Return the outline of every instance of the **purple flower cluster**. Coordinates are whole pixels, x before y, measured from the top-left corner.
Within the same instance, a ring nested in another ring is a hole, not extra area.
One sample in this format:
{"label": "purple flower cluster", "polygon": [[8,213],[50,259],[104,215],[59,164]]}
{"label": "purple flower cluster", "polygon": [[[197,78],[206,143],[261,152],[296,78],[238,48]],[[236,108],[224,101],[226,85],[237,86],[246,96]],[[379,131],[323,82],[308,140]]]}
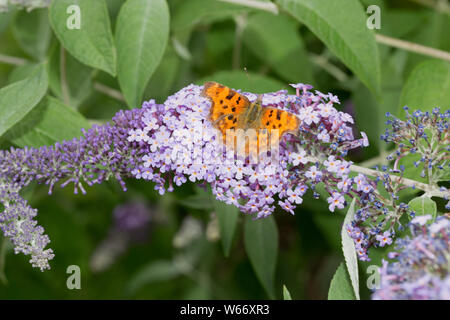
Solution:
{"label": "purple flower cluster", "polygon": [[391,300],[395,299],[434,300],[439,299],[446,300],[450,300],[450,276],[449,272],[450,260],[450,221],[448,217],[444,216],[437,218],[435,222],[429,225],[426,225],[427,220],[431,219],[431,215],[425,216],[418,216],[411,221],[411,228],[412,238],[408,237],[396,240],[396,251],[388,253],[388,257],[394,261],[392,262],[384,261],[380,270],[380,287],[372,294],[372,299],[382,299]]}
{"label": "purple flower cluster", "polygon": [[[400,223],[400,218],[406,213],[413,214],[405,203],[397,203],[398,197],[398,191],[405,188],[400,181],[394,182],[390,174],[393,170],[389,170],[385,166],[379,172],[379,176],[375,179],[369,179],[361,174],[354,178],[360,190],[364,191],[365,196],[356,199],[358,208],[350,225],[345,226],[349,235],[354,241],[358,257],[361,261],[370,261],[368,254],[370,247],[382,247],[392,244],[396,229],[402,229],[403,227]],[[374,192],[381,183],[386,192],[391,197],[385,199],[380,193]]]}
{"label": "purple flower cluster", "polygon": [[[446,173],[450,167],[450,163],[448,160],[450,137],[448,133],[449,128],[448,123],[450,116],[450,110],[441,113],[439,108],[435,108],[430,112],[424,112],[417,110],[410,114],[407,107],[403,107],[406,113],[406,119],[403,121],[387,113],[388,121],[385,123],[389,126],[381,137],[381,139],[387,142],[393,142],[396,146],[395,151],[386,158],[389,160],[396,160],[396,164],[402,158],[408,155],[414,155],[416,158],[413,166],[422,168],[421,177],[427,179],[428,184],[433,185],[440,181],[446,180]],[[446,208],[450,209],[450,201]]]}
{"label": "purple flower cluster", "polygon": [[37,210],[30,207],[25,199],[22,198],[19,194],[20,187],[15,184],[5,185],[0,180],[0,207],[3,206],[3,210],[0,213],[0,227],[5,237],[9,238],[14,246],[16,255],[21,252],[26,255],[31,255],[30,263],[42,271],[50,268],[48,263],[54,256],[53,251],[45,248],[50,241],[48,236],[43,234],[45,229],[38,225],[34,218],[37,214]]}
{"label": "purple flower cluster", "polygon": [[[214,194],[217,199],[236,206],[244,213],[256,213],[257,218],[266,217],[274,211],[276,202],[285,210],[293,214],[296,206],[302,203],[302,197],[308,188],[314,189],[316,184],[323,182],[330,195],[328,199],[330,209],[343,208],[345,204],[344,195],[351,191],[359,193],[369,192],[370,188],[364,189],[348,176],[351,163],[342,159],[349,149],[367,145],[367,138],[364,133],[362,139],[354,140],[352,131],[353,120],[351,116],[335,109],[332,104],[338,102],[335,95],[309,92],[310,86],[300,84],[292,86],[297,89],[297,95],[288,95],[286,90],[264,94],[262,98],[262,105],[290,111],[300,118],[300,137],[289,135],[282,136],[279,146],[279,155],[276,159],[260,155],[257,163],[250,162],[250,157],[240,157],[227,151],[220,134],[207,119],[212,103],[201,95],[202,86],[190,85],[168,98],[163,105],[156,104],[153,100],[144,103],[145,112],[140,126],[136,126],[129,131],[128,141],[147,144],[149,151],[141,159],[140,163],[132,172],[137,178],[156,182],[156,189],[162,194],[167,190],[172,192],[174,184],[178,186],[188,181],[210,184]],[[250,93],[242,93],[251,101],[255,101],[258,96]]]}
{"label": "purple flower cluster", "polygon": [[[449,109],[444,113],[439,113],[439,107],[430,112],[416,111],[409,115],[408,108],[404,108],[406,112],[406,118],[404,122],[387,113],[388,120],[386,124],[390,126],[381,138],[387,142],[393,142],[396,146],[395,151],[386,158],[390,161],[395,160],[391,169],[386,166],[378,168],[378,177],[369,183],[373,186],[367,188],[374,190],[381,184],[388,196],[376,192],[368,194],[367,198],[357,200],[359,207],[351,224],[346,227],[349,234],[354,240],[358,255],[361,260],[369,260],[368,253],[370,247],[375,246],[383,247],[392,243],[396,231],[404,228],[400,222],[400,218],[406,213],[412,217],[416,214],[411,211],[407,204],[399,202],[399,192],[409,187],[403,183],[405,167],[399,163],[404,156],[419,155],[418,161],[414,162],[415,167],[423,166],[422,176],[428,179],[428,187],[434,190],[427,191],[429,196],[440,196],[447,200],[450,193],[444,186],[439,187],[437,183],[444,180],[449,168],[448,157],[449,146],[448,121],[450,114]],[[397,175],[399,179],[394,180],[392,175]],[[434,193],[436,189],[439,193]]]}
{"label": "purple flower cluster", "polygon": [[95,272],[103,271],[113,264],[116,259],[120,256],[134,243],[144,242],[148,238],[150,229],[150,223],[153,217],[151,209],[143,202],[136,201],[124,204],[116,207],[113,212],[114,224],[110,230],[108,235],[95,250],[91,258],[90,263],[91,269]]}
{"label": "purple flower cluster", "polygon": [[81,192],[86,193],[84,185],[90,186],[114,178],[118,180],[125,192],[126,189],[123,178],[131,175],[131,170],[135,167],[137,162],[148,150],[146,143],[132,142],[127,141],[129,128],[141,125],[141,119],[146,108],[129,111],[120,111],[113,119],[113,125],[107,124],[100,126],[95,125],[87,131],[83,131],[84,137],[62,142],[49,147],[16,149],[11,147],[10,151],[0,150],[0,181],[16,183],[20,188],[27,185],[32,181],[49,185],[49,194],[51,194],[54,186],[61,182],[62,187],[73,183],[75,193]]}
{"label": "purple flower cluster", "polygon": [[54,258],[51,249],[43,250],[49,241],[47,236],[43,235],[43,229],[33,220],[37,212],[28,206],[26,201],[19,194],[20,190],[32,181],[49,185],[49,195],[56,184],[60,183],[62,187],[73,183],[75,193],[81,192],[86,193],[84,185],[89,186],[113,178],[117,179],[125,191],[126,189],[123,178],[131,176],[131,171],[137,163],[148,150],[147,144],[127,141],[129,128],[139,126],[146,108],[129,111],[121,111],[113,119],[113,124],[108,124],[101,126],[95,126],[86,132],[82,138],[55,144],[49,147],[4,150],[0,150],[0,216],[0,227],[4,234],[12,240],[16,251],[31,255],[33,265],[43,270],[49,268],[48,260]]}

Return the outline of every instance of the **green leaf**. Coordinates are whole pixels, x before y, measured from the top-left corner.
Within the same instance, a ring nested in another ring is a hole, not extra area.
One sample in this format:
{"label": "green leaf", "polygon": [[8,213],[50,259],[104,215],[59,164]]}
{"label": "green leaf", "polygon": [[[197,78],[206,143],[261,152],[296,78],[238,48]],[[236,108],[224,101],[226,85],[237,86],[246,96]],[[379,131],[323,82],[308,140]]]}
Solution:
{"label": "green leaf", "polygon": [[355,213],[355,205],[356,199],[353,200],[348,210],[341,230],[342,244],[342,248],[345,260],[346,267],[350,277],[355,297],[358,301],[360,299],[359,290],[359,284],[358,263],[356,251],[353,239],[349,236],[345,226],[351,222]]}
{"label": "green leaf", "polygon": [[338,268],[334,275],[330,284],[328,295],[328,300],[355,300],[354,292],[352,288],[352,284],[344,263],[341,263]]}
{"label": "green leaf", "polygon": [[395,70],[396,62],[393,57],[385,60],[382,67],[382,86],[383,98],[381,101],[376,99],[362,83],[358,83],[357,87],[353,90],[352,99],[355,109],[355,122],[360,130],[366,132],[372,145],[378,146],[378,148],[382,150],[387,148],[389,145],[380,139],[380,135],[385,132],[386,124],[385,126],[386,119],[385,114],[388,112],[397,114],[392,109],[399,101],[403,80],[400,74]]}
{"label": "green leaf", "polygon": [[244,234],[244,239],[245,249],[255,272],[260,282],[272,300],[275,296],[274,291],[274,278],[278,252],[278,230],[274,218],[271,216],[257,220],[252,220],[252,217],[248,216],[245,221]]}
{"label": "green leaf", "polygon": [[287,88],[287,86],[281,82],[272,78],[258,74],[254,73],[246,73],[242,71],[221,71],[197,81],[196,82],[197,84],[202,85],[207,81],[215,81],[232,88],[239,89],[255,93],[263,93],[267,92],[276,91]]}
{"label": "green leaf", "polygon": [[49,80],[49,87],[56,97],[63,101],[65,100],[62,89],[61,74],[61,59],[64,54],[65,65],[64,68],[66,76],[65,81],[67,91],[68,99],[67,103],[72,107],[77,107],[91,94],[93,85],[92,82],[92,76],[93,70],[89,67],[81,63],[66,51],[61,51],[60,46],[55,46],[51,54],[48,68]]}
{"label": "green leaf", "polygon": [[145,100],[153,98],[158,102],[163,102],[171,92],[172,87],[177,78],[178,74],[178,70],[180,65],[180,59],[176,53],[172,46],[168,45],[165,53],[158,67],[153,74],[146,88],[144,96]]}
{"label": "green leaf", "polygon": [[423,215],[431,215],[433,219],[433,222],[436,217],[437,213],[437,206],[435,202],[429,197],[424,195],[424,196],[413,198],[408,204],[409,208],[413,211],[415,212],[416,216]]}
{"label": "green leaf", "polygon": [[290,293],[285,285],[283,285],[283,299],[286,300],[292,300],[291,294]]}
{"label": "green leaf", "polygon": [[[113,76],[116,76],[116,56],[107,7],[104,0],[59,0],[57,1],[52,1],[49,11],[50,22],[56,35],[65,49],[81,62],[92,67],[100,69],[107,72]],[[72,5],[77,5],[80,9],[80,28],[69,29],[68,25],[72,26],[70,23],[77,13],[67,13],[67,9]]]}
{"label": "green leaf", "polygon": [[244,42],[249,49],[260,59],[268,63],[275,73],[286,80],[292,82],[313,83],[313,78],[309,60],[304,47],[303,42],[297,30],[299,24],[291,18],[285,15],[275,15],[264,12],[259,12],[249,17],[243,35]]}
{"label": "green leaf", "polygon": [[218,217],[220,235],[223,251],[225,256],[228,257],[235,232],[238,219],[239,215],[239,211],[237,207],[232,205],[229,205],[221,201],[213,200],[215,211]]}
{"label": "green leaf", "polygon": [[381,12],[386,12],[382,16],[382,27],[379,31],[380,33],[385,34],[392,37],[401,38],[406,36],[412,32],[421,28],[426,22],[426,17],[423,11],[413,10],[395,9],[391,9],[384,11],[382,8]]}
{"label": "green leaf", "polygon": [[120,86],[127,102],[130,107],[136,107],[140,105],[144,91],[150,78],[155,70],[158,66],[164,54],[169,34],[169,10],[165,0],[128,0],[121,8],[118,16],[116,28],[116,40],[118,52],[118,78]]}
{"label": "green leaf", "polygon": [[30,12],[23,10],[19,11],[15,17],[12,26],[13,33],[17,41],[23,50],[32,57],[39,61],[44,59],[51,39],[51,30],[46,9],[36,9]]}
{"label": "green leaf", "polygon": [[14,68],[8,76],[8,84],[10,84],[18,81],[23,80],[29,76],[33,73],[38,64],[34,63],[26,63],[28,64],[20,65]]}
{"label": "green leaf", "polygon": [[146,266],[138,272],[133,276],[127,285],[125,291],[127,295],[131,295],[135,293],[142,287],[149,284],[157,282],[167,281],[173,279],[181,274],[180,269],[171,261],[163,260],[159,260],[153,262]]}
{"label": "green leaf", "polygon": [[450,179],[450,169],[447,167],[444,168],[444,169],[437,178],[437,181],[449,181]]}
{"label": "green leaf", "polygon": [[34,108],[46,93],[48,85],[47,72],[44,64],[37,66],[34,72],[27,78],[18,82],[16,82],[0,89],[0,137],[8,130],[18,123],[22,119]]}
{"label": "green leaf", "polygon": [[0,36],[6,30],[9,25],[10,21],[13,17],[15,12],[14,8],[10,8],[10,10],[5,12],[0,12]]}
{"label": "green leaf", "polygon": [[180,204],[181,204],[189,208],[203,210],[211,210],[213,207],[213,205],[209,196],[210,195],[204,194],[193,194],[195,195],[185,196],[181,199],[178,200]]}
{"label": "green leaf", "polygon": [[88,129],[90,126],[88,121],[79,113],[73,109],[63,104],[57,99],[50,97],[46,97],[27,115],[23,118],[21,122],[5,134],[5,138],[19,147],[23,147],[28,146],[36,148],[45,145],[50,145],[58,141],[69,140],[80,137],[82,128]]}
{"label": "green leaf", "polygon": [[352,70],[370,90],[380,97],[380,65],[378,49],[375,39],[374,32],[366,27],[366,15],[362,6],[358,0],[277,0],[280,6],[304,24],[320,39],[324,42],[326,46]]}
{"label": "green leaf", "polygon": [[171,28],[174,32],[186,30],[200,23],[205,23],[205,24],[224,20],[237,14],[250,11],[248,8],[235,4],[228,3],[217,0],[191,0],[187,1],[184,1],[180,4],[176,6],[171,23]]}
{"label": "green leaf", "polygon": [[[437,60],[428,60],[418,65],[418,66],[412,71],[403,88],[400,100],[400,109],[405,105],[413,109],[420,109],[423,111],[430,111],[432,108],[440,106],[442,110],[449,109],[450,105],[450,63]],[[404,114],[403,109],[400,113],[400,114]]]}

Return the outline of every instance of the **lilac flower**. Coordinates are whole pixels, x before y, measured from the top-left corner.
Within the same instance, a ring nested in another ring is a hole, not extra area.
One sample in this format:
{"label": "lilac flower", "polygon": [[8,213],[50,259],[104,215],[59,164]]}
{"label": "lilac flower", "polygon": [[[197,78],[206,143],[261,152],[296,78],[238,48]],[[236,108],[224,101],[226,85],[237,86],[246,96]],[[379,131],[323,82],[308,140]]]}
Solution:
{"label": "lilac flower", "polygon": [[389,231],[385,231],[382,235],[378,235],[376,236],[376,240],[379,241],[379,246],[383,247],[386,245],[390,245],[392,242],[391,234]]}
{"label": "lilac flower", "polygon": [[366,177],[364,175],[360,174],[357,174],[359,175],[352,179],[356,185],[357,191],[362,191],[364,187],[367,183]]}
{"label": "lilac flower", "polygon": [[280,206],[280,207],[286,211],[292,213],[290,214],[294,215],[294,210],[293,212],[294,206],[288,201],[280,201],[278,202]]}
{"label": "lilac flower", "polygon": [[330,137],[327,131],[326,130],[322,130],[317,136],[318,139],[322,141],[327,143],[330,142]]}
{"label": "lilac flower", "polygon": [[326,168],[329,172],[333,172],[335,173],[337,172],[339,167],[341,163],[341,161],[334,158],[336,157],[332,155],[327,158],[329,159],[324,161],[324,166],[325,164]]}
{"label": "lilac flower", "polygon": [[337,185],[338,189],[339,189],[346,193],[352,185],[353,184],[352,179],[347,177],[348,176],[344,176],[341,181],[339,181]]}
{"label": "lilac flower", "polygon": [[322,174],[321,170],[320,172],[316,166],[313,166],[309,168],[309,169],[305,174],[305,176],[309,178],[314,182],[321,179]]}
{"label": "lilac flower", "polygon": [[412,238],[397,239],[396,244],[397,253],[388,255],[395,260],[393,262],[383,261],[383,265],[380,269],[380,287],[372,294],[372,299],[392,299],[434,300],[439,299],[446,300],[450,300],[450,276],[449,272],[450,242],[450,236],[449,219],[444,216],[437,218],[436,222],[428,226],[417,223],[411,225]]}
{"label": "lilac flower", "polygon": [[290,155],[290,159],[292,160],[292,164],[295,166],[296,166],[300,164],[306,164],[308,161],[306,151],[302,149],[300,149],[299,152],[295,152]]}
{"label": "lilac flower", "polygon": [[301,204],[303,200],[301,197],[301,190],[298,188],[294,189],[296,190],[292,190],[290,189],[287,191],[288,201],[293,204]]}
{"label": "lilac flower", "polygon": [[328,197],[327,200],[329,204],[329,210],[332,212],[334,212],[335,208],[342,209],[344,208],[345,199],[340,193],[336,192],[331,195],[333,196]]}

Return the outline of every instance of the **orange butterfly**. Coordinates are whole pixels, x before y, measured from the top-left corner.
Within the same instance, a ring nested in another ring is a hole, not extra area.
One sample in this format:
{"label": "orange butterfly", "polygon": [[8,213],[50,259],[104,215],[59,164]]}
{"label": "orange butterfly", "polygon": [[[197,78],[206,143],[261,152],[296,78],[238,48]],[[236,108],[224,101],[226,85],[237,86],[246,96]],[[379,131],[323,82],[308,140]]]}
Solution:
{"label": "orange butterfly", "polygon": [[[248,134],[249,131],[254,132],[253,136],[249,136],[249,141],[245,143],[245,151],[247,155],[250,152],[258,154],[263,150],[267,150],[265,147],[265,141],[271,140],[273,146],[274,137],[276,137],[276,141],[285,134],[289,133],[298,135],[300,122],[299,118],[295,115],[287,111],[275,108],[262,106],[262,97],[260,94],[256,101],[252,103],[243,95],[225,86],[215,82],[205,82],[202,95],[209,98],[212,104],[210,110],[209,121],[222,133],[224,141],[227,141],[227,134],[233,133],[235,130],[242,129]],[[235,149],[239,143],[232,137]]]}

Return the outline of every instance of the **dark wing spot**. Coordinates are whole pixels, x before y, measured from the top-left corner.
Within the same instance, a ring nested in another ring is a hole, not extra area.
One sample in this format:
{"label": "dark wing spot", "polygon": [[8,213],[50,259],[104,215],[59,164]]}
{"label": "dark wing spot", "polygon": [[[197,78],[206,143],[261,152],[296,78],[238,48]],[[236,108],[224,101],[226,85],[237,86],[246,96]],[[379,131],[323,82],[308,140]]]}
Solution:
{"label": "dark wing spot", "polygon": [[236,123],[237,122],[237,118],[234,118],[233,121],[233,123]]}
{"label": "dark wing spot", "polygon": [[277,112],[276,116],[277,120],[280,120],[281,118],[281,110],[278,109]]}
{"label": "dark wing spot", "polygon": [[220,104],[223,104],[223,100],[220,100]]}
{"label": "dark wing spot", "polygon": [[235,94],[235,92],[231,90],[230,91],[229,93],[226,97],[227,100],[231,100],[232,98]]}
{"label": "dark wing spot", "polygon": [[282,126],[281,122],[278,126],[278,128],[282,127]]}
{"label": "dark wing spot", "polygon": [[231,110],[233,111],[231,112],[235,112],[236,110],[236,108],[234,106]]}
{"label": "dark wing spot", "polygon": [[237,127],[234,126],[231,126],[230,129],[233,130]]}
{"label": "dark wing spot", "polygon": [[223,109],[227,109],[228,107],[229,106],[225,105],[224,104]]}
{"label": "dark wing spot", "polygon": [[228,120],[231,120],[235,117],[233,115],[229,115],[228,118]]}
{"label": "dark wing spot", "polygon": [[276,129],[276,125],[272,125],[272,128],[275,129]]}
{"label": "dark wing spot", "polygon": [[237,100],[237,103],[239,103],[241,99],[240,95]]}
{"label": "dark wing spot", "polygon": [[270,123],[268,120],[266,123],[266,125],[267,127]]}

